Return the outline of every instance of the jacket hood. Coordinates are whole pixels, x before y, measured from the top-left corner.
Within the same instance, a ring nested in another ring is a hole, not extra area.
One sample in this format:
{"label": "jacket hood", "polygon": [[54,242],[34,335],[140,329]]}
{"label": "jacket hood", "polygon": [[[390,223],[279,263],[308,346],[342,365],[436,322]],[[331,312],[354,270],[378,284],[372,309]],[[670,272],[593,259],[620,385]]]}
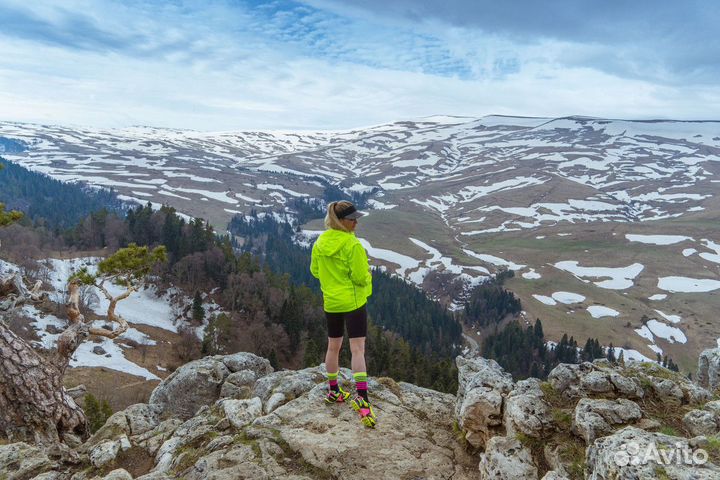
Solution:
{"label": "jacket hood", "polygon": [[354,238],[354,234],[333,229],[329,229],[319,236],[315,244],[316,252],[321,255],[326,256],[333,256],[345,246],[349,242]]}

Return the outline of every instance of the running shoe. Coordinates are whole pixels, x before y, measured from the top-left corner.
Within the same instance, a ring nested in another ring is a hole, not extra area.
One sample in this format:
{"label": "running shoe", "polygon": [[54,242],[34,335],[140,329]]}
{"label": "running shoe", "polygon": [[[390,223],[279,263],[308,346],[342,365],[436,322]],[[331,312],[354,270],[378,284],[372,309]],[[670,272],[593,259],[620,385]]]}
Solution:
{"label": "running shoe", "polygon": [[361,396],[357,396],[351,403],[352,408],[359,413],[360,417],[360,421],[367,427],[374,428],[377,422],[376,417],[370,404]]}
{"label": "running shoe", "polygon": [[330,404],[335,403],[343,403],[350,397],[350,393],[346,392],[340,387],[338,385],[338,392],[331,389],[328,392],[325,398],[325,402]]}

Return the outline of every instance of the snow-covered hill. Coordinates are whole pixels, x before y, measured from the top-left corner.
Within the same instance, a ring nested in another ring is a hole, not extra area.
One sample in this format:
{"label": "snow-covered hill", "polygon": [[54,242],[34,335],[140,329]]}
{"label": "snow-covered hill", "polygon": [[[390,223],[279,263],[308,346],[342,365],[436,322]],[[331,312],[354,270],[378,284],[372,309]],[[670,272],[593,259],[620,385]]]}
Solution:
{"label": "snow-covered hill", "polygon": [[[435,116],[345,131],[305,132],[196,132],[139,127],[109,130],[0,122],[0,137],[25,144],[25,151],[3,154],[6,158],[59,179],[115,188],[126,198],[169,204],[186,214],[210,219],[219,228],[234,214],[256,210],[293,212],[285,206],[295,198],[320,198],[327,184],[369,195],[370,215],[362,220],[358,233],[374,262],[387,267],[450,303],[460,299],[451,279],[461,278],[465,286],[476,284],[501,267],[516,270],[517,276],[506,284],[522,299],[527,319],[542,318],[550,339],[557,339],[565,332],[582,341],[591,336],[652,358],[657,353],[669,354],[688,370],[701,350],[715,345],[720,329],[712,314],[720,305],[720,254],[717,214],[720,209],[720,121],[630,121],[580,117],[548,118],[489,116],[481,118]],[[321,221],[305,225],[305,243],[322,228]],[[449,274],[441,279],[430,272]]]}
{"label": "snow-covered hill", "polygon": [[128,198],[177,205],[180,210],[196,216],[207,212],[212,203],[216,220],[252,208],[282,208],[291,197],[318,197],[324,181],[339,185],[347,191],[373,192],[374,208],[416,208],[441,217],[448,226],[464,235],[537,227],[562,222],[651,220],[701,210],[717,189],[715,176],[720,170],[720,122],[628,121],[572,117],[555,119],[490,116],[481,118],[431,117],[347,131],[305,132],[230,132],[210,133],[138,127],[114,130],[0,123],[0,137],[23,141],[29,146],[25,152],[5,155],[11,160],[61,179],[114,187]]}

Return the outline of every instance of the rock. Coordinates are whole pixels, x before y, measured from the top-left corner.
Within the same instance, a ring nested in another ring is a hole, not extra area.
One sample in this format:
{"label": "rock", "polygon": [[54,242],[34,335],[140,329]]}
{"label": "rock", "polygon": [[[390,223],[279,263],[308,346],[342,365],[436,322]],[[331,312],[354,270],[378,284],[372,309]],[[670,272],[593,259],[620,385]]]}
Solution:
{"label": "rock", "polygon": [[232,373],[239,372],[243,370],[249,370],[255,373],[258,378],[273,372],[273,369],[268,360],[251,353],[244,352],[240,352],[235,354],[222,356],[215,356],[211,358],[221,361]]}
{"label": "rock", "polygon": [[120,442],[110,440],[106,440],[99,443],[90,450],[90,463],[97,468],[101,467],[113,461],[117,456],[120,450]]}
{"label": "rock", "polygon": [[662,423],[656,420],[648,418],[642,418],[634,425],[638,428],[644,430],[657,430],[662,428]]}
{"label": "rock", "polygon": [[575,398],[602,395],[607,397],[642,398],[644,393],[640,385],[633,380],[622,375],[615,368],[606,363],[600,362],[595,363],[585,362],[581,364],[560,364],[548,375],[548,380],[555,390],[569,398]]}
{"label": "rock", "polygon": [[239,400],[227,399],[219,402],[224,410],[226,415],[230,422],[234,427],[239,429],[249,424],[256,418],[262,414],[262,403],[259,397],[255,397],[250,400]]}
{"label": "rock", "polygon": [[141,435],[133,437],[133,442],[145,450],[151,455],[155,456],[160,448],[174,433],[183,423],[182,420],[176,418],[172,418],[162,422],[155,428]]}
{"label": "rock", "polygon": [[543,476],[541,480],[569,480],[569,477],[561,473],[552,470],[550,471],[549,471]]}
{"label": "rock", "polygon": [[[368,429],[359,422],[356,413],[345,405],[328,405],[323,403],[326,387],[323,382],[305,394],[281,406],[265,417],[258,418],[245,432],[251,432],[260,451],[281,448],[275,455],[281,458],[290,456],[302,465],[309,478],[353,478],[361,476],[368,479],[413,478],[453,478],[458,480],[476,478],[477,472],[476,463],[455,438],[453,413],[456,397],[411,385],[384,380],[371,383],[370,398],[375,407],[378,423],[375,429]],[[251,453],[246,450],[237,450],[237,458],[247,458]],[[269,478],[286,478],[281,475]],[[312,471],[325,473],[320,475]]]}
{"label": "rock", "polygon": [[93,353],[97,355],[106,355],[107,353],[103,348],[99,346],[95,346],[92,350]]}
{"label": "rock", "polygon": [[697,449],[701,448],[706,449],[709,447],[710,443],[709,439],[704,436],[697,436],[688,440],[688,443],[692,449]]}
{"label": "rock", "polygon": [[710,392],[688,380],[685,376],[654,363],[642,362],[629,364],[626,370],[627,375],[634,377],[644,388],[646,395],[654,396],[665,403],[684,404],[698,404],[710,400],[712,396]]}
{"label": "rock", "polygon": [[7,480],[17,480],[31,478],[43,472],[53,469],[58,466],[52,461],[42,449],[22,442],[4,445],[0,445],[0,478],[7,474]]}
{"label": "rock", "polygon": [[117,469],[112,471],[105,476],[103,480],[133,480],[132,475],[125,470],[121,468],[122,469]]}
{"label": "rock", "polygon": [[284,404],[313,389],[317,384],[325,381],[325,376],[318,367],[314,367],[298,371],[279,371],[271,373],[260,378],[256,381],[252,394],[254,396],[260,398],[264,405],[264,413],[268,414]]}
{"label": "rock", "polygon": [[[67,474],[56,471],[49,471],[36,476],[30,480],[64,480],[68,479]],[[1,469],[0,473],[2,473]]]}
{"label": "rock", "polygon": [[504,417],[503,421],[505,426],[507,436],[513,436],[519,432],[532,437],[539,438],[553,431],[555,427],[555,423],[553,419],[551,408],[544,399],[544,395],[540,387],[540,380],[533,378],[517,382],[514,389],[507,396],[505,400]]}
{"label": "rock", "polygon": [[115,460],[119,452],[127,450],[132,447],[127,435],[122,435],[116,440],[106,440],[99,443],[90,449],[89,456],[91,464],[96,467],[99,468]]}
{"label": "rock", "polygon": [[459,356],[456,360],[459,371],[459,386],[455,410],[458,421],[459,427],[466,432],[465,436],[469,443],[476,447],[483,447],[490,438],[498,433],[502,424],[504,399],[514,386],[511,376],[502,369],[497,362],[479,357],[470,359]]}
{"label": "rock", "polygon": [[[698,450],[694,450],[684,438],[649,432],[630,426],[622,429],[608,436],[596,439],[586,452],[586,478],[593,480],[610,479],[644,479],[659,478],[661,472],[666,478],[679,479],[708,480],[720,478],[720,468],[709,462],[703,463]],[[685,455],[691,460],[687,465],[682,459]],[[693,463],[693,458],[701,461]]]}
{"label": "rock", "polygon": [[76,401],[83,397],[87,392],[87,387],[83,384],[67,389],[65,389],[67,394],[71,396]]}
{"label": "rock", "polygon": [[525,447],[514,437],[508,437],[496,436],[489,439],[485,452],[480,457],[479,469],[480,473],[479,478],[497,480],[538,479],[538,472],[533,462],[530,451]]}
{"label": "rock", "polygon": [[637,399],[650,395],[663,401],[681,404],[695,404],[705,402],[712,397],[709,391],[694,384],[681,375],[654,363],[646,362],[630,362],[624,367],[597,360],[593,363],[587,362],[578,365],[570,364],[560,364],[548,375],[548,380],[554,388],[568,398],[595,397]]}
{"label": "rock", "polygon": [[[192,417],[198,410],[202,406],[213,404],[219,398],[222,384],[230,373],[225,361],[225,357],[206,357],[206,358],[191,362],[181,367],[159,384],[152,393],[149,401],[149,405],[157,405],[163,413],[178,416],[186,419]],[[236,364],[229,360],[230,365],[240,365],[240,359]]]}
{"label": "rock", "polygon": [[257,374],[252,370],[243,370],[229,374],[221,388],[220,398],[229,398],[244,399],[248,398],[257,379]]}
{"label": "rock", "polygon": [[170,476],[166,474],[158,472],[152,472],[147,474],[140,477],[138,477],[134,480],[176,480],[178,479],[174,476]]}
{"label": "rock", "polygon": [[598,437],[613,431],[616,426],[636,421],[642,417],[642,412],[640,408],[635,402],[625,399],[610,400],[600,399],[590,399],[584,398],[579,401],[575,409],[573,421],[573,431],[584,439],[588,446]]}
{"label": "rock", "polygon": [[704,435],[711,436],[720,433],[720,428],[716,415],[710,411],[696,409],[689,412],[683,417],[683,423],[685,427],[691,435],[696,436]]}
{"label": "rock", "polygon": [[703,410],[705,410],[711,412],[718,418],[720,418],[720,400],[715,400],[707,402],[703,406]]}
{"label": "rock", "polygon": [[162,411],[160,407],[156,405],[142,404],[135,404],[128,407],[122,412],[125,416],[128,424],[129,429],[128,436],[140,435],[157,427],[160,422],[160,415]]}
{"label": "rock", "polygon": [[720,385],[720,347],[717,348],[707,349],[700,354],[698,361],[698,367],[696,376],[696,380],[701,387],[714,392]]}
{"label": "rock", "polygon": [[68,432],[64,432],[61,439],[68,447],[73,448],[77,448],[81,446],[83,442],[80,436]]}

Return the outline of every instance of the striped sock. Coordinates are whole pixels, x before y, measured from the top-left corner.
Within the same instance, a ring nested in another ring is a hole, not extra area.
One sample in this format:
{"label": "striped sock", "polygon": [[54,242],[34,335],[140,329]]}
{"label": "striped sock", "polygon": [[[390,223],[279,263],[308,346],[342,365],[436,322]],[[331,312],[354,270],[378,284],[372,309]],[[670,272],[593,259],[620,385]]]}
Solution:
{"label": "striped sock", "polygon": [[358,372],[353,374],[353,378],[355,382],[357,393],[360,396],[367,402],[369,401],[368,397],[367,374],[366,372]]}
{"label": "striped sock", "polygon": [[330,373],[328,372],[327,374],[329,386],[330,390],[337,392],[339,391],[338,382],[337,377],[338,379],[338,372]]}

